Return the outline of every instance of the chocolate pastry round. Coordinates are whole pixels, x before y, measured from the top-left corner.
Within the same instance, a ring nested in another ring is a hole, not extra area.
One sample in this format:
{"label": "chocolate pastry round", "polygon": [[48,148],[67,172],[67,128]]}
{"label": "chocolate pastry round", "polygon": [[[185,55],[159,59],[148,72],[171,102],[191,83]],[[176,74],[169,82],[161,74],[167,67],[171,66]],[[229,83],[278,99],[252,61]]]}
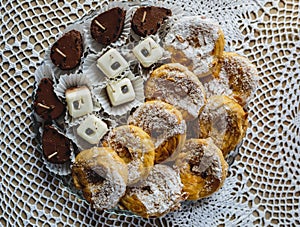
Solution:
{"label": "chocolate pastry round", "polygon": [[149,6],[147,7],[141,7],[137,9],[132,19],[132,26],[131,26],[134,32],[138,35],[144,37],[155,34],[163,23],[168,17],[172,15],[172,10],[161,7]]}
{"label": "chocolate pastry round", "polygon": [[103,13],[102,13],[93,19],[91,23],[90,30],[92,37],[99,43],[104,45],[108,45],[116,41],[120,36],[122,32],[124,24],[125,19],[126,11],[118,7],[115,7]]}
{"label": "chocolate pastry round", "polygon": [[53,126],[47,125],[46,125],[43,132],[42,139],[42,143],[43,151],[44,155],[47,160],[48,161],[55,164],[62,164],[70,160],[71,151],[70,147],[71,143],[70,140],[56,130]]}
{"label": "chocolate pastry round", "polygon": [[80,32],[75,30],[71,30],[63,35],[61,38],[54,43],[51,49],[50,57],[54,65],[58,66],[60,69],[64,70],[68,70],[73,69],[80,64],[80,62],[83,52],[83,40]]}
{"label": "chocolate pastry round", "polygon": [[53,84],[54,84],[52,80],[48,78],[43,78],[39,83],[35,98],[34,105],[34,109],[37,114],[42,118],[47,121],[56,119],[62,115],[65,111],[65,105],[59,100],[54,92],[53,88]]}

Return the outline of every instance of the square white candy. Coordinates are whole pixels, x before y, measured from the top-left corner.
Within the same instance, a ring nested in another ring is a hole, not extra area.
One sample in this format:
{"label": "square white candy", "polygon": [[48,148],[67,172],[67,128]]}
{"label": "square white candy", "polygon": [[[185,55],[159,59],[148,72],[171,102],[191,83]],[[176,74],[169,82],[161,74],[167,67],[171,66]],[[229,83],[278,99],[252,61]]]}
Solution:
{"label": "square white candy", "polygon": [[125,78],[119,81],[114,81],[109,84],[106,88],[110,101],[113,106],[117,106],[131,101],[135,99],[135,92],[131,82],[128,78]]}
{"label": "square white candy", "polygon": [[106,76],[110,78],[114,78],[121,74],[129,65],[128,63],[121,55],[118,51],[114,49],[111,49],[108,51],[97,60],[97,66]]}
{"label": "square white candy", "polygon": [[108,129],[107,124],[100,119],[93,115],[89,115],[84,121],[82,121],[80,125],[77,129],[77,134],[82,138],[91,144],[98,144],[98,143],[103,136],[107,133]]}
{"label": "square white candy", "polygon": [[136,57],[144,67],[149,67],[163,56],[163,49],[150,37],[148,37],[140,43],[135,47],[134,46],[133,52]]}
{"label": "square white candy", "polygon": [[67,89],[66,93],[65,94],[67,104],[69,113],[72,117],[77,118],[92,112],[93,110],[93,104],[91,95],[90,91],[86,86],[82,86],[82,87]]}

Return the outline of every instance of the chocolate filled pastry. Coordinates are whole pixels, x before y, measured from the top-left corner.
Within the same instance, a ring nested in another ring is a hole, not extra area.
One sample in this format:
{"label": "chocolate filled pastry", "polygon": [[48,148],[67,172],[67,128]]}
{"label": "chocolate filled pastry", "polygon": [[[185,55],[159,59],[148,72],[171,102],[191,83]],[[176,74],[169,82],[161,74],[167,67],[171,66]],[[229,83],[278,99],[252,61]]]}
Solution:
{"label": "chocolate filled pastry", "polygon": [[209,137],[208,139],[193,139],[187,140],[184,146],[175,163],[175,165],[179,168],[181,181],[183,184],[183,191],[188,194],[188,200],[197,200],[209,196],[220,189],[224,183],[227,175],[228,165],[225,160],[221,151],[213,142]]}
{"label": "chocolate filled pastry", "polygon": [[206,138],[211,137],[216,145],[222,150],[224,157],[237,146],[245,135],[248,126],[248,122],[247,117],[248,115],[238,103],[232,99],[226,96],[212,96],[208,101],[206,105],[199,115],[200,134],[200,138]]}
{"label": "chocolate filled pastry", "polygon": [[186,17],[183,17],[180,19],[172,26],[165,39],[165,49],[171,53],[171,61],[175,63],[180,63],[185,66],[197,76],[199,77],[203,77],[207,75],[211,72],[212,63],[218,59],[222,55],[224,48],[225,43],[224,36],[220,26],[215,22],[210,19],[199,16],[190,16]]}
{"label": "chocolate filled pastry", "polygon": [[181,149],[184,144],[186,136],[186,125],[181,113],[173,106],[167,103],[160,101],[148,101],[141,105],[128,119],[128,124],[137,126],[143,129],[147,133],[148,133],[154,142],[155,150],[155,163],[160,163],[164,161],[170,161],[174,160],[177,156]]}
{"label": "chocolate filled pastry", "polygon": [[163,215],[171,211],[176,210],[180,208],[180,202],[186,199],[186,194],[182,192],[182,185],[180,180],[179,173],[167,166],[158,164],[153,167],[153,168],[146,180],[136,187],[129,187],[126,192],[125,196],[121,199],[120,203],[127,209],[145,218],[158,217]]}
{"label": "chocolate filled pastry", "polygon": [[253,94],[257,86],[258,74],[256,67],[246,58],[239,55],[235,53],[229,52],[224,52],[222,56],[214,63],[213,68],[213,77],[215,78],[206,84],[205,83],[205,88],[209,96],[216,95],[226,95],[235,99],[239,104],[243,106],[249,101]]}
{"label": "chocolate filled pastry", "polygon": [[80,32],[75,30],[71,30],[63,35],[62,37],[55,42],[51,48],[51,50],[50,57],[54,65],[59,67],[60,69],[65,70],[69,70],[73,69],[79,65],[83,54],[83,40]]}
{"label": "chocolate filled pastry", "polygon": [[144,37],[156,34],[158,30],[167,18],[172,15],[172,10],[161,7],[151,6],[144,6],[146,7],[141,7],[137,9],[133,16],[131,23],[132,30],[138,35]]}
{"label": "chocolate filled pastry", "polygon": [[172,63],[170,64],[166,64],[156,69],[151,73],[150,77],[147,81],[145,87],[145,94],[146,100],[161,100],[170,104],[174,106],[181,112],[183,117],[186,121],[190,121],[194,119],[198,116],[201,109],[205,104],[206,100],[205,95],[204,88],[202,84],[196,76],[185,67],[180,64],[176,63]]}
{"label": "chocolate filled pastry", "polygon": [[68,161],[70,161],[71,151],[71,141],[58,131],[54,127],[49,125],[45,125],[43,132],[42,139],[42,145],[44,157],[51,163],[56,164],[62,164]]}
{"label": "chocolate filled pastry", "polygon": [[54,120],[58,118],[65,113],[65,105],[59,100],[54,91],[53,84],[54,84],[52,80],[48,78],[43,78],[40,82],[35,96],[34,105],[34,109],[37,114],[42,118],[47,121],[52,120]]}
{"label": "chocolate filled pastry", "polygon": [[122,32],[124,25],[126,11],[118,7],[116,7],[102,13],[93,19],[91,23],[90,30],[92,37],[99,43],[103,45],[108,45],[116,41],[120,36]]}
{"label": "chocolate filled pastry", "polygon": [[145,179],[148,175],[154,164],[155,152],[154,145],[149,135],[140,128],[132,125],[124,125],[116,128],[111,131],[108,136],[103,142],[103,146],[113,148],[120,158],[124,160],[128,167],[128,185],[133,185],[140,181]]}
{"label": "chocolate filled pastry", "polygon": [[72,176],[74,184],[77,189],[82,190],[85,199],[92,204],[93,208],[101,210],[114,208],[125,193],[128,176],[128,170],[126,165],[122,159],[115,153],[113,149],[106,147],[95,147],[88,150],[81,151],[76,157],[75,161],[72,166]]}

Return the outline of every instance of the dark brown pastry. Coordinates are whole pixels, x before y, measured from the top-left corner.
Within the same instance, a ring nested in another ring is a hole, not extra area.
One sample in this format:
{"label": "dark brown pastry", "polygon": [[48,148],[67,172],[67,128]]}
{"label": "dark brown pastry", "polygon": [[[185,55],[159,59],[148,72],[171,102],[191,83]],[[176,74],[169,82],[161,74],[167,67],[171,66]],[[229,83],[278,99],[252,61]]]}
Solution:
{"label": "dark brown pastry", "polygon": [[54,92],[53,87],[53,82],[51,79],[47,78],[43,78],[40,82],[38,86],[37,92],[35,98],[34,105],[34,109],[37,114],[42,118],[47,121],[56,119],[62,115],[65,111],[65,105],[59,100]]}
{"label": "dark brown pastry", "polygon": [[44,128],[42,139],[43,152],[46,159],[50,162],[56,164],[62,164],[70,160],[71,151],[70,146],[70,140],[56,130],[53,126],[47,125]]}
{"label": "dark brown pastry", "polygon": [[93,19],[90,27],[90,31],[93,38],[94,39],[99,43],[104,45],[108,45],[116,41],[120,36],[122,32],[124,24],[125,19],[126,11],[118,7],[115,7],[103,13],[102,13]]}
{"label": "dark brown pastry", "polygon": [[172,15],[172,10],[161,7],[149,6],[147,7],[141,7],[137,9],[132,19],[132,25],[131,25],[134,32],[138,35],[144,37],[155,34],[163,23],[168,17]]}
{"label": "dark brown pastry", "polygon": [[79,65],[83,52],[83,40],[80,32],[75,30],[71,30],[63,35],[60,39],[55,42],[52,47],[50,57],[54,65],[58,66],[60,69],[64,70],[68,70],[73,69]]}

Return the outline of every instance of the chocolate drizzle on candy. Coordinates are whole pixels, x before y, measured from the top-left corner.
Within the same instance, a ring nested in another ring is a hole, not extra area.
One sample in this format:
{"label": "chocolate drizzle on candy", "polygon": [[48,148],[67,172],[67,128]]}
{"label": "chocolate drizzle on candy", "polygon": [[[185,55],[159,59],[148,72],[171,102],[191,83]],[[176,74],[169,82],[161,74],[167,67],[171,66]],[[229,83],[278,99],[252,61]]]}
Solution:
{"label": "chocolate drizzle on candy", "polygon": [[94,39],[99,43],[103,45],[108,45],[116,41],[120,36],[122,32],[124,25],[126,11],[118,7],[115,7],[103,13],[102,13],[93,19],[90,27],[90,31],[93,38]]}
{"label": "chocolate drizzle on candy", "polygon": [[172,15],[171,9],[167,9],[162,7],[148,6],[150,7],[141,7],[137,9],[132,19],[132,25],[131,25],[134,32],[138,35],[144,37],[155,34],[163,23],[168,17]]}
{"label": "chocolate drizzle on candy", "polygon": [[62,115],[65,111],[65,106],[57,97],[53,90],[53,82],[51,79],[47,78],[43,78],[39,84],[35,98],[34,104],[34,108],[37,114],[42,118],[47,121],[56,119]]}
{"label": "chocolate drizzle on candy", "polygon": [[50,57],[54,65],[58,67],[63,70],[70,70],[76,68],[80,63],[81,58],[83,53],[83,40],[81,35],[79,31],[73,30],[71,30],[63,35],[61,38],[54,43],[51,49]]}

